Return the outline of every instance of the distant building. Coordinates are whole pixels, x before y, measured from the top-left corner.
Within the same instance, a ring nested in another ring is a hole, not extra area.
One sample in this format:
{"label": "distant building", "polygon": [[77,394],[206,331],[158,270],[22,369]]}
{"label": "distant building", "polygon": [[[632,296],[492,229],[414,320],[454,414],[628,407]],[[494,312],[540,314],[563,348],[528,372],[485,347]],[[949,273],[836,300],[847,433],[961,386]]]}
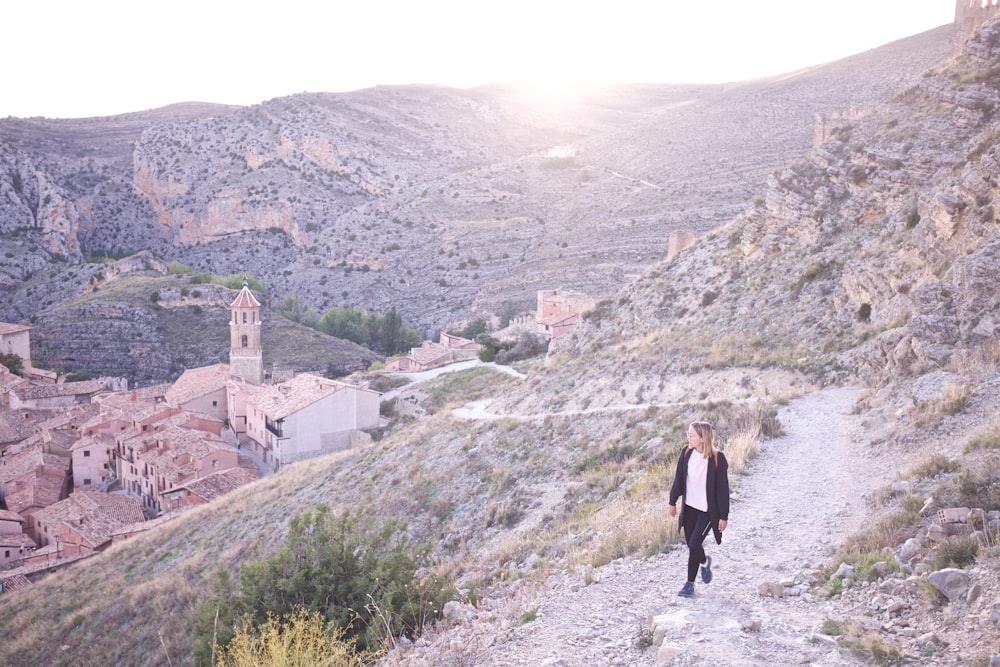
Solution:
{"label": "distant building", "polygon": [[6,510],[0,510],[0,569],[9,564],[23,559],[25,554],[36,548],[36,544],[28,535],[24,533],[22,528],[24,520],[19,514]]}
{"label": "distant building", "polygon": [[232,374],[230,365],[218,364],[215,365],[186,370],[164,395],[165,402],[169,405],[193,412],[199,412],[223,420],[228,418],[226,386]]}
{"label": "distant building", "polygon": [[31,368],[30,332],[31,326],[0,322],[0,354],[15,354],[22,359],[24,369],[27,370]]}
{"label": "distant building", "polygon": [[583,313],[593,308],[597,302],[596,298],[580,293],[559,289],[538,291],[537,300],[536,323],[536,333],[549,340],[564,335],[573,329]]}
{"label": "distant building", "polygon": [[257,387],[235,380],[229,383],[230,425],[235,425],[240,442],[252,448],[253,453],[276,471],[283,465],[356,446],[363,431],[377,428],[379,421],[380,393],[367,388],[303,373],[284,383]]}
{"label": "distant building", "polygon": [[396,372],[412,372],[425,370],[450,363],[476,358],[482,346],[471,340],[442,332],[438,344],[427,340],[420,347],[412,348],[408,354],[400,356],[387,362],[385,367],[385,371]]}
{"label": "distant building", "polygon": [[[32,536],[40,547],[39,552],[48,547],[45,555],[51,559],[90,554],[102,550],[111,544],[113,532],[122,526],[142,520],[143,515],[138,503],[134,500],[122,495],[91,492],[75,492],[66,499],[36,512],[32,529]],[[36,552],[31,558],[37,558],[40,554]]]}
{"label": "distant building", "polygon": [[116,475],[126,493],[138,499],[148,514],[154,515],[163,510],[161,494],[213,473],[239,466],[239,456],[237,450],[218,435],[221,430],[221,422],[210,423],[206,429],[205,418],[192,420],[192,414],[179,412],[163,420],[139,429],[130,429],[116,438],[115,452],[116,462]]}
{"label": "distant building", "polygon": [[257,479],[257,473],[238,467],[213,473],[167,491],[161,493],[161,502],[164,512],[178,511],[207,503]]}

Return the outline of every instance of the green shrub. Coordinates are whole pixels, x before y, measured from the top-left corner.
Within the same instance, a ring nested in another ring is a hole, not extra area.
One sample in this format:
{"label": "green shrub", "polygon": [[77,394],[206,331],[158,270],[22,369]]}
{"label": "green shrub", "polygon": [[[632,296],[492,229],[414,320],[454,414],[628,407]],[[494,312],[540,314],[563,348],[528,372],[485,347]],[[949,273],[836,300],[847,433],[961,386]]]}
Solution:
{"label": "green shrub", "polygon": [[326,504],[293,516],[282,549],[271,557],[244,563],[240,571],[238,592],[230,585],[228,575],[220,575],[213,587],[213,594],[197,611],[195,629],[195,654],[200,663],[217,645],[225,648],[232,639],[232,633],[218,629],[233,627],[233,620],[248,615],[251,627],[264,627],[270,618],[285,616],[300,608],[323,615],[323,619],[339,628],[362,650],[378,650],[387,636],[415,637],[428,622],[439,616],[444,603],[452,598],[454,590],[436,576],[417,576],[429,564],[427,547],[411,544],[404,523],[393,518],[378,523],[369,507],[335,513]]}
{"label": "green shrub", "polygon": [[189,275],[193,274],[193,270],[191,267],[177,261],[171,261],[168,265],[168,273],[172,275]]}

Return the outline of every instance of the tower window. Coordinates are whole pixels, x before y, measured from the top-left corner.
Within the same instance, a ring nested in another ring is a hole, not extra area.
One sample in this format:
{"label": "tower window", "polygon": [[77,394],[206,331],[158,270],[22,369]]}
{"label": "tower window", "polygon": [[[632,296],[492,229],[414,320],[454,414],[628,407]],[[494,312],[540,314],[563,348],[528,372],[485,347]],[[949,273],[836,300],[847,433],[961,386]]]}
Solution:
{"label": "tower window", "polygon": [[248,337],[247,335],[243,335],[241,339],[242,345],[242,347],[248,347]]}
{"label": "tower window", "polygon": [[247,322],[247,313],[245,312],[243,313],[242,314],[242,320],[245,325]]}

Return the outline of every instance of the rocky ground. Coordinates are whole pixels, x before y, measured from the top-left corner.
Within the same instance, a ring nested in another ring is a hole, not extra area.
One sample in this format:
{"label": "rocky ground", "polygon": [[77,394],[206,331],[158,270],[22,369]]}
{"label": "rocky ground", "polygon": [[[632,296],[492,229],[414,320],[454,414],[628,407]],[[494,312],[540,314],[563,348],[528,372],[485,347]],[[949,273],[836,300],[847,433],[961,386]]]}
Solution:
{"label": "rocky ground", "polygon": [[[734,504],[722,545],[708,544],[716,575],[711,585],[697,583],[693,600],[675,595],[684,580],[686,553],[682,547],[649,559],[621,559],[599,568],[555,574],[537,582],[519,581],[491,588],[476,607],[451,604],[449,622],[434,632],[389,654],[385,665],[548,665],[568,667],[599,665],[859,665],[894,661],[910,664],[988,664],[990,654],[1000,653],[996,623],[998,591],[995,569],[983,563],[966,570],[967,584],[949,605],[927,592],[919,577],[902,572],[829,598],[822,594],[819,569],[829,563],[844,539],[872,520],[870,498],[895,479],[891,455],[874,445],[853,409],[858,392],[849,388],[830,388],[793,400],[778,413],[787,434],[767,442],[746,475],[734,478]],[[854,628],[856,641],[844,641],[847,628]]]}

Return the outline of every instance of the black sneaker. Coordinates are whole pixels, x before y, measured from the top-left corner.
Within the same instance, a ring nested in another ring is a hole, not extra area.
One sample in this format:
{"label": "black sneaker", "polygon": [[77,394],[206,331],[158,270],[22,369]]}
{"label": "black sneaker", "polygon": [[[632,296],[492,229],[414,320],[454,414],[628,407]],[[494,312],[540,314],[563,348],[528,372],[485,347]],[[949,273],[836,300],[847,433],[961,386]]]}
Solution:
{"label": "black sneaker", "polygon": [[694,587],[692,582],[686,582],[682,588],[678,593],[679,596],[686,597],[690,598],[694,596]]}
{"label": "black sneaker", "polygon": [[711,582],[713,577],[711,569],[711,564],[712,560],[710,556],[706,556],[706,564],[700,567],[701,578],[703,583],[707,584]]}

